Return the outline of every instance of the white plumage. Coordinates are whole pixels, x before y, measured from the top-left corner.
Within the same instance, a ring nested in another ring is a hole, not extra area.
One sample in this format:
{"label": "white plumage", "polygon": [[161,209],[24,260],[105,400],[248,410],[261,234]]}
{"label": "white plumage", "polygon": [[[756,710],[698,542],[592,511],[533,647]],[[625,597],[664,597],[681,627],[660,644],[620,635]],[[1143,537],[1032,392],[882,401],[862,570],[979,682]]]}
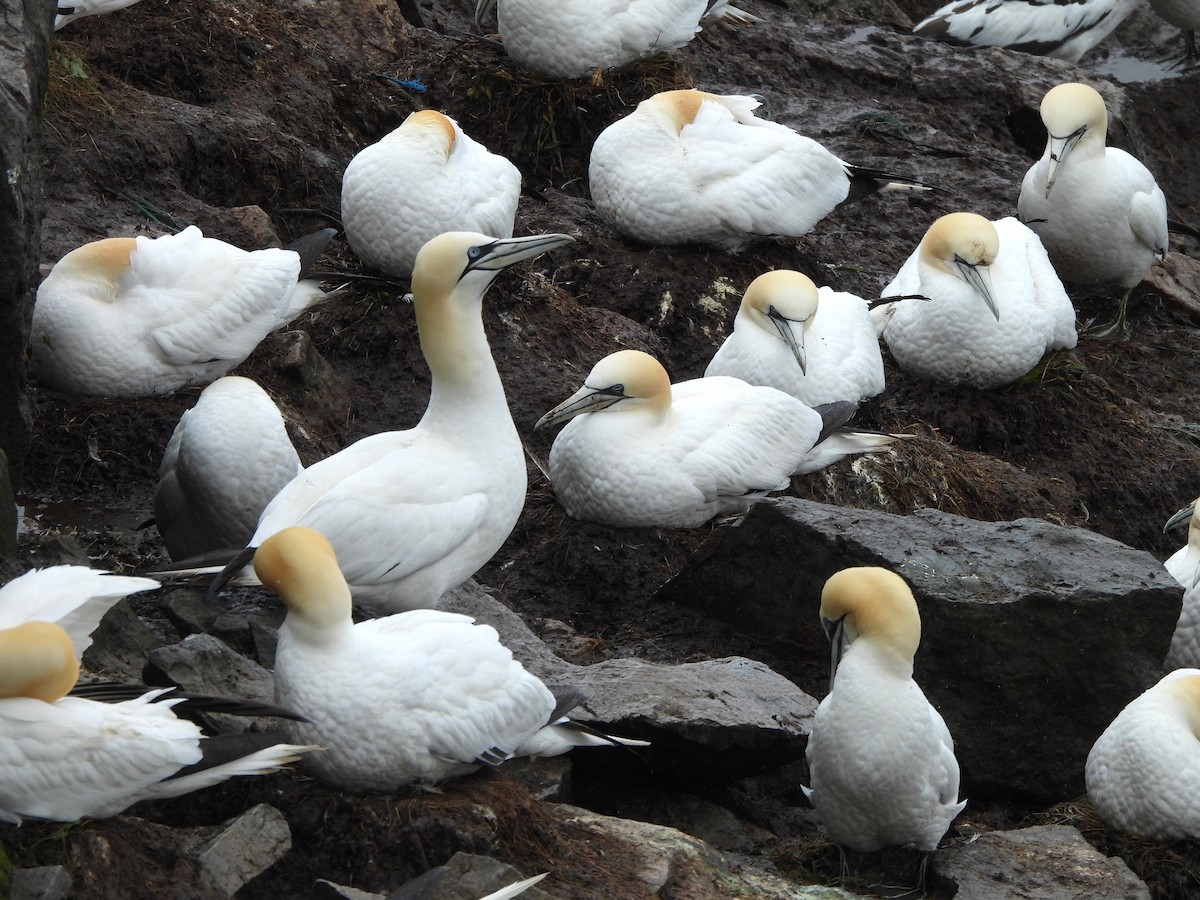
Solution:
{"label": "white plumage", "polygon": [[1165,525],[1164,530],[1188,522],[1188,541],[1163,564],[1168,572],[1184,589],[1181,611],[1164,665],[1167,670],[1188,667],[1200,667],[1200,521],[1197,517],[1197,501],[1173,514]]}
{"label": "white plumage", "polygon": [[169,441],[161,463],[154,504],[156,522],[172,560],[220,549],[244,546],[253,534],[262,511],[272,498],[302,470],[300,459],[290,440],[281,413],[268,394],[251,379],[227,375],[205,388],[194,408],[184,412]]}
{"label": "white plumage", "polygon": [[958,801],[959,770],[946,722],[912,679],[913,658],[920,639],[920,617],[910,589],[898,575],[882,568],[866,567],[842,570],[828,579],[822,594],[820,617],[832,643],[831,690],[818,707],[806,750],[812,788],[804,789],[834,842],[859,852],[910,844],[923,851],[932,851],[967,801]]}
{"label": "white plumage", "polygon": [[421,110],[410,114],[398,128],[358,153],[347,166],[343,177],[341,199],[342,222],[351,247],[361,261],[394,277],[409,278],[419,249],[429,240],[446,231],[472,231],[504,238],[511,237],[521,186],[521,174],[508,159],[490,152],[463,132],[454,119],[432,110]]}
{"label": "white plumage", "polygon": [[243,361],[268,333],[287,324],[310,305],[327,297],[316,281],[298,281],[302,257],[291,249],[270,249],[248,252],[221,241],[205,237],[192,225],[177,234],[158,237],[112,238],[90,243],[68,253],[53,268],[39,288],[32,318],[31,355],[34,373],[42,385],[65,392],[118,397],[142,397],[169,393],[185,386],[213,381]]}
{"label": "white plumage", "polygon": [[923,299],[906,299],[877,310],[883,337],[896,361],[905,371],[936,381],[990,388],[1008,384],[1030,371],[1047,351],[1076,346],[1075,311],[1036,234],[1012,217],[992,222],[976,214],[956,213],[938,219],[883,293],[884,297],[899,295],[922,295]]}
{"label": "white plumage", "polygon": [[84,17],[109,13],[136,4],[140,0],[59,0],[57,7],[58,13],[55,18],[54,27],[56,31],[76,20]]}
{"label": "white plumage", "polygon": [[806,276],[792,270],[779,270],[762,274],[747,287],[735,319],[734,328],[707,366],[704,376],[725,375],[784,391],[811,407],[841,401],[857,402],[875,396],[884,389],[884,372],[879,343],[866,301],[851,294],[817,286]]}

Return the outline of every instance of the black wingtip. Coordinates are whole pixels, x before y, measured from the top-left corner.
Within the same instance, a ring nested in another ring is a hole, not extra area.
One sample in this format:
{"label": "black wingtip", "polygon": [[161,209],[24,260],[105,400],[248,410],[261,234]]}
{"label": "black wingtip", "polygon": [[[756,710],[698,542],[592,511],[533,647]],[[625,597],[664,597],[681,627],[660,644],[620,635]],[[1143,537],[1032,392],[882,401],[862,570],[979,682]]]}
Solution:
{"label": "black wingtip", "polygon": [[306,278],[315,268],[317,263],[328,245],[337,233],[337,229],[329,227],[299,238],[287,245],[284,249],[290,250],[297,253],[300,258],[300,278]]}
{"label": "black wingtip", "polygon": [[205,596],[206,601],[210,603],[216,603],[222,590],[228,582],[240,572],[244,567],[252,562],[256,547],[246,547],[237,553],[208,586]]}

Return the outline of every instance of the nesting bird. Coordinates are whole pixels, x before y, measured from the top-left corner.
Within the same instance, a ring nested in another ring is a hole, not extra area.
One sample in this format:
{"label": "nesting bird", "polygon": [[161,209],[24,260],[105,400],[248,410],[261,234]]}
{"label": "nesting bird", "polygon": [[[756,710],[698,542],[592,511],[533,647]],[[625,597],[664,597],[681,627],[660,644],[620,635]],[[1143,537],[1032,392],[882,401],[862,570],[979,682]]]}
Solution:
{"label": "nesting bird", "polygon": [[1164,665],[1168,669],[1187,667],[1200,667],[1200,519],[1197,512],[1198,500],[1171,515],[1164,527],[1164,532],[1184,523],[1188,524],[1188,542],[1169,558],[1164,565],[1168,572],[1184,589],[1181,611]]}
{"label": "nesting bird", "polygon": [[881,333],[898,365],[904,370],[931,380],[990,389],[1008,384],[1030,371],[1048,351],[1076,346],[1075,311],[1036,234],[1011,216],[994,222],[972,213],[954,213],[936,220],[882,295],[915,295],[872,311],[882,325]]}
{"label": "nesting bird", "polygon": [[157,237],[111,238],[89,243],[63,256],[38,288],[31,324],[31,357],[35,376],[44,386],[65,392],[116,397],[139,397],[166,394],[186,386],[211,382],[245,360],[267,334],[289,323],[309,306],[329,297],[315,280],[300,280],[304,261],[317,256],[334,233],[333,228],[303,240],[302,251],[276,248],[248,252],[204,235],[192,225],[177,234]]}
{"label": "nesting bird", "polygon": [[354,156],[344,171],[341,196],[341,216],[347,239],[359,260],[394,277],[409,278],[419,249],[429,240],[446,231],[472,231],[504,238],[511,237],[521,186],[521,174],[509,160],[488,150],[465,134],[454,119],[434,110],[420,110],[410,114],[398,128]]}
{"label": "nesting bird", "polygon": [[878,190],[912,188],[889,175],[847,164],[820,144],[781,124],[754,117],[760,100],[747,96],[718,96],[694,89],[662,92],[641,102],[633,112],[606,128],[595,141],[590,158],[589,181],[593,203],[604,218],[622,233],[648,244],[705,243],[736,251],[759,237],[805,235],[842,201]]}
{"label": "nesting bird", "polygon": [[879,343],[866,301],[849,293],[836,292],[826,286],[819,289],[805,274],[789,270],[777,270],[758,276],[745,291],[734,324],[734,328],[705,369],[705,376],[728,375],[752,384],[776,388],[813,407],[841,401],[858,402],[876,395],[884,389],[884,372]]}
{"label": "nesting bird", "polygon": [[920,641],[921,619],[911,591],[900,575],[876,566],[844,569],[829,578],[822,592],[820,618],[832,645],[831,688],[816,712],[806,752],[812,787],[804,789],[835,844],[857,851],[871,851],[891,846],[913,846],[924,852],[932,851],[967,801],[958,801],[959,771],[951,736],[944,720],[912,679],[913,659]]}

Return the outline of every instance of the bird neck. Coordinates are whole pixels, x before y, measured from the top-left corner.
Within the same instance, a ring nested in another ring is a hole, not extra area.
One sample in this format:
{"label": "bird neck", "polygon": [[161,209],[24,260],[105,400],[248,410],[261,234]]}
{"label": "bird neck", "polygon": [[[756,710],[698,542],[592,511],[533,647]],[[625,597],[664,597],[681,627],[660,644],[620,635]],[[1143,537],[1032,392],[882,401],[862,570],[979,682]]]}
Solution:
{"label": "bird neck", "polygon": [[[418,306],[417,317],[421,347],[432,376],[430,400],[422,422],[477,422],[491,415],[511,421],[504,389],[492,356],[478,307],[464,309],[458,304],[446,304],[436,316],[422,315],[422,309]],[[471,420],[463,418],[469,412]]]}

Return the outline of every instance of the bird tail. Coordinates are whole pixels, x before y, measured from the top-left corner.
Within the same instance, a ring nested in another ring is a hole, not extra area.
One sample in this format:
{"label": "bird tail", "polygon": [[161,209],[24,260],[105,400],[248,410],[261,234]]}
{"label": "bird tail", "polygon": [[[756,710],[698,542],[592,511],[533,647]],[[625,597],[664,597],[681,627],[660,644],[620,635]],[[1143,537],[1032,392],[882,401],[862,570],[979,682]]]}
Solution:
{"label": "bird tail", "polygon": [[629,748],[650,746],[650,742],[608,735],[583,723],[562,719],[544,727],[529,738],[517,749],[514,756],[555,756],[566,752],[575,747],[614,747]]}
{"label": "bird tail", "polygon": [[882,191],[932,191],[942,193],[942,189],[911,177],[890,173],[875,169],[846,164],[846,169],[851,181],[848,200],[857,200],[870,194]]}
{"label": "bird tail", "polygon": [[514,883],[489,894],[481,898],[481,900],[509,900],[518,896],[523,893],[529,888],[538,883],[550,873],[542,873],[540,874]]}
{"label": "bird tail", "polygon": [[731,5],[728,0],[711,0],[702,19],[714,19],[723,24],[728,24],[749,27],[762,21],[762,19],[750,13]]}
{"label": "bird tail", "polygon": [[896,440],[909,438],[911,435],[882,433],[867,431],[849,431],[837,430],[816,444],[803,460],[794,475],[803,475],[812,473],[828,466],[848,455],[876,452],[885,448]]}
{"label": "bird tail", "polygon": [[270,742],[277,740],[279,736],[268,733],[243,733],[207,737],[201,740],[202,757],[199,762],[181,769],[172,776],[150,787],[143,799],[164,799],[178,796],[219,783],[231,777],[246,775],[263,775],[272,773],[297,760],[304,753],[325,749],[316,745],[296,745]]}

